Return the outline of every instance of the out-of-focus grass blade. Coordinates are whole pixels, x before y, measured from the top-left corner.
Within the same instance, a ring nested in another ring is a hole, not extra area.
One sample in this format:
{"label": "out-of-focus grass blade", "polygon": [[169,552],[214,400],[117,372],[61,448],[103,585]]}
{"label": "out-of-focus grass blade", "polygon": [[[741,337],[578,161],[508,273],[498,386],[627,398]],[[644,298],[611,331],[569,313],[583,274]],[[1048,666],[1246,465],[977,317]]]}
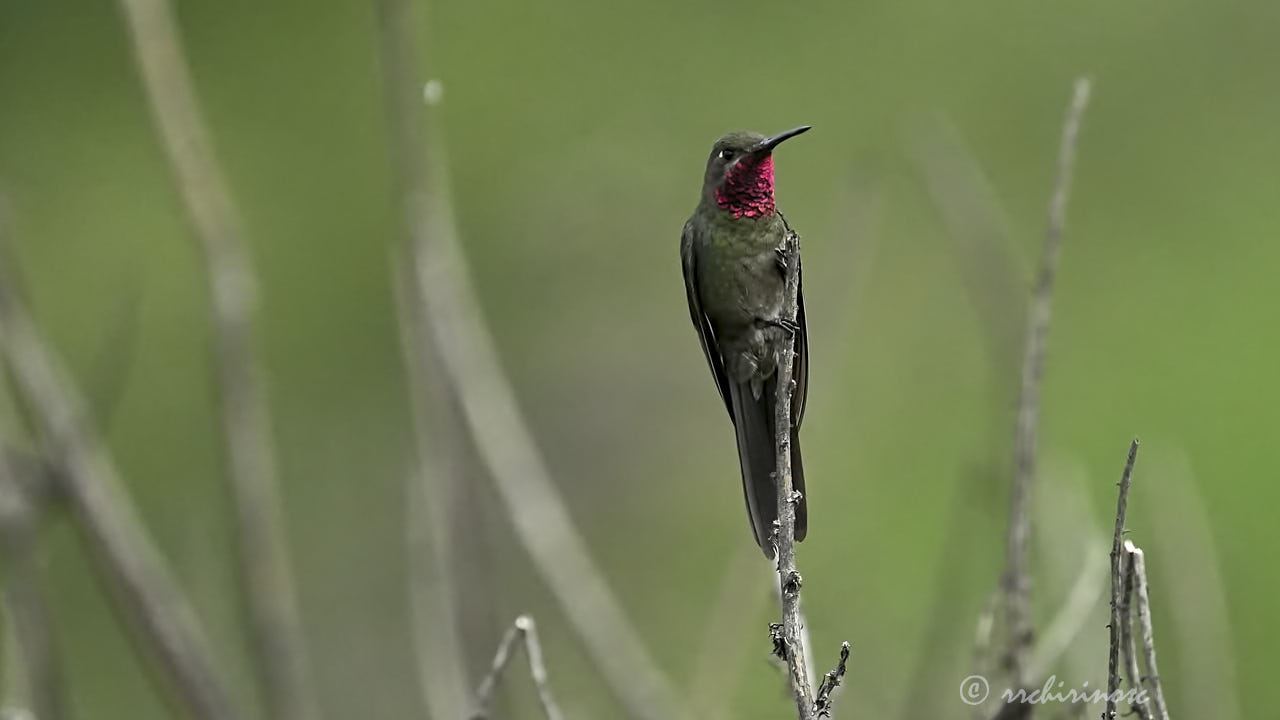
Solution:
{"label": "out-of-focus grass blade", "polygon": [[[1146,455],[1145,483],[1134,485],[1134,501],[1140,517],[1150,518],[1152,528],[1135,527],[1130,539],[1148,551],[1155,637],[1166,694],[1170,697],[1173,717],[1237,720],[1240,716],[1238,686],[1224,584],[1210,523],[1188,459],[1180,450],[1167,450]],[[1169,668],[1176,669],[1171,682]]]}
{"label": "out-of-focus grass blade", "polygon": [[1089,502],[1091,478],[1077,461],[1049,456],[1044,458],[1033,501],[1034,603],[1038,609],[1037,637],[1029,666],[1029,677],[1042,682],[1052,674],[1069,686],[1077,688],[1087,679],[1092,687],[1105,678],[1104,658],[1107,638],[1105,592],[1109,585],[1108,542]]}

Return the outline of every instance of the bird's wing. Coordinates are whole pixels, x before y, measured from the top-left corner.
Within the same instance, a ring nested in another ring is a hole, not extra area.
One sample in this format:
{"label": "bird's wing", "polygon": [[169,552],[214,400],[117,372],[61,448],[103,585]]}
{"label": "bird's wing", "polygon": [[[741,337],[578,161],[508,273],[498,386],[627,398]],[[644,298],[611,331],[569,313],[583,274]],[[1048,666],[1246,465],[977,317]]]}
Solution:
{"label": "bird's wing", "polygon": [[797,294],[798,304],[796,322],[798,329],[795,340],[795,358],[793,368],[795,387],[792,412],[797,429],[802,422],[807,394],[807,384],[809,372],[807,330],[802,282]]}
{"label": "bird's wing", "polygon": [[681,255],[683,276],[691,319],[699,337],[700,343],[718,389],[730,417],[734,418],[728,384],[728,380],[723,361],[711,323],[702,308],[699,296],[694,238],[695,230],[692,222],[687,222],[684,227],[681,239]]}
{"label": "bird's wing", "polygon": [[[804,305],[802,276],[803,264],[797,256],[800,266],[797,270],[797,312],[796,319],[797,331],[795,339],[795,354],[793,366],[793,379],[795,388],[792,407],[793,424],[797,429],[802,422],[807,396],[807,385],[809,370],[808,359],[807,325]],[[787,234],[795,234],[784,216],[779,210],[778,215]],[[787,270],[784,262],[780,260],[777,266],[785,281]]]}

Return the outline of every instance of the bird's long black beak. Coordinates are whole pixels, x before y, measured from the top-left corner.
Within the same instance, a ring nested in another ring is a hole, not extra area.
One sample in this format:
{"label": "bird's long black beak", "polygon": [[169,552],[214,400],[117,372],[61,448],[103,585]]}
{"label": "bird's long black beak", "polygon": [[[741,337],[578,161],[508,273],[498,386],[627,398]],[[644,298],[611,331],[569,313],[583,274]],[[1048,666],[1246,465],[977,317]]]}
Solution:
{"label": "bird's long black beak", "polygon": [[758,143],[748,151],[752,154],[766,154],[772,151],[776,146],[789,139],[804,133],[811,129],[811,126],[805,125],[777,134]]}

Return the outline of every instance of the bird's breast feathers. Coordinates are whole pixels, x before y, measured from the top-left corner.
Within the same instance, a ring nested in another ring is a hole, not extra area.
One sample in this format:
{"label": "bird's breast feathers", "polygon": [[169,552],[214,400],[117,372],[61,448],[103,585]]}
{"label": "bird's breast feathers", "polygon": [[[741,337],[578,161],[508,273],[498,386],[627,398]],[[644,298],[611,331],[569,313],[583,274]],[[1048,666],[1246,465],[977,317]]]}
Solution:
{"label": "bird's breast feathers", "polygon": [[781,227],[775,231],[762,221],[760,227],[737,227],[720,223],[710,223],[701,229],[699,240],[694,249],[697,254],[698,282],[703,308],[720,333],[733,335],[760,320],[775,319],[781,311],[784,279],[778,267],[776,251],[783,238]]}

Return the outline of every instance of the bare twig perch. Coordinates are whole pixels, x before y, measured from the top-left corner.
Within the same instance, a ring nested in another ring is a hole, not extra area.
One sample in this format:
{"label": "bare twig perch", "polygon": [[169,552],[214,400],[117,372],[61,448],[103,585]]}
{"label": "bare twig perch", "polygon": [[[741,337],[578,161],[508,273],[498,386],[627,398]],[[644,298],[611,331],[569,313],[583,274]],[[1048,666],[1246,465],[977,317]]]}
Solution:
{"label": "bare twig perch", "polygon": [[[816,667],[807,619],[801,606],[799,610],[798,620],[800,631],[800,646],[804,652],[804,665],[808,675],[809,686],[813,687],[813,673]],[[784,600],[782,587],[775,567],[770,578],[775,600],[781,607]],[[785,660],[785,649],[780,645],[775,648],[775,653],[780,659]],[[771,540],[775,545],[777,540]],[[779,630],[783,627],[779,624]]]}
{"label": "bare twig perch", "polygon": [[1049,216],[1040,269],[1030,308],[1022,368],[1019,408],[1015,430],[1014,463],[1006,553],[1006,568],[1002,583],[1008,645],[1003,660],[1015,686],[1022,687],[1028,682],[1027,666],[1034,635],[1031,615],[1029,557],[1031,492],[1036,462],[1040,391],[1051,312],[1053,287],[1061,246],[1066,206],[1074,162],[1076,141],[1082,116],[1089,97],[1090,83],[1086,77],[1076,80],[1074,95],[1065,120],[1059,152],[1057,176],[1049,205]]}
{"label": "bare twig perch", "polygon": [[1131,477],[1139,445],[1139,441],[1135,438],[1130,445],[1125,466],[1119,486],[1116,516],[1111,555],[1111,585],[1107,697],[1103,720],[1113,720],[1116,716],[1116,697],[1119,686],[1119,652],[1121,628],[1121,611],[1125,557],[1123,543],[1124,528],[1127,511],[1127,502],[1131,481]]}
{"label": "bare twig perch", "polygon": [[168,160],[205,258],[209,284],[222,422],[229,462],[229,478],[238,519],[240,561],[258,666],[271,717],[281,720],[313,720],[319,716],[310,682],[302,630],[284,533],[269,415],[254,339],[253,317],[257,301],[256,281],[242,236],[239,218],[204,124],[181,45],[179,30],[166,0],[119,0],[132,35],[134,51],[150,105]]}
{"label": "bare twig perch", "polygon": [[[781,594],[781,606],[783,623],[780,651],[788,666],[791,689],[801,720],[812,720],[815,716],[812,685],[805,660],[806,652],[803,640],[800,601],[801,576],[796,567],[794,531],[795,525],[795,506],[799,499],[792,485],[790,440],[792,423],[791,408],[794,389],[793,367],[795,356],[795,345],[793,336],[784,346],[777,368],[777,398],[775,408],[776,475],[778,518],[774,540],[777,550],[777,565]],[[800,267],[799,236],[788,230],[782,249],[786,264],[786,280],[782,318],[794,325],[797,316]]]}
{"label": "bare twig perch", "polygon": [[527,614],[517,618],[500,643],[489,673],[483,679],[476,692],[477,709],[470,720],[488,720],[493,698],[504,672],[512,657],[515,644],[519,640],[523,641],[532,679],[539,697],[539,701],[547,720],[564,720],[564,716],[553,697],[534,620]]}
{"label": "bare twig perch", "polygon": [[1144,660],[1147,674],[1144,679],[1151,695],[1154,717],[1158,720],[1170,720],[1158,671],[1152,623],[1149,604],[1149,595],[1144,553],[1141,548],[1133,547],[1130,553],[1136,593],[1138,617],[1141,629],[1141,637]]}
{"label": "bare twig perch", "polygon": [[[843,676],[849,650],[848,642],[843,643],[837,669],[827,674],[816,698],[806,659],[809,655],[800,604],[801,576],[796,567],[794,534],[796,505],[800,498],[793,486],[791,467],[792,396],[795,389],[794,372],[795,344],[793,335],[785,345],[778,363],[777,398],[775,408],[776,483],[778,512],[773,539],[777,553],[777,568],[781,598],[782,624],[771,626],[775,653],[787,662],[789,682],[800,720],[811,720],[829,715],[832,702],[830,696]],[[788,228],[781,250],[785,260],[786,276],[782,318],[794,324],[797,317],[801,265],[799,236]]]}
{"label": "bare twig perch", "polygon": [[91,555],[101,567],[101,576],[107,579],[113,596],[139,633],[139,645],[156,653],[160,670],[175,686],[186,711],[197,720],[229,720],[240,716],[232,707],[226,683],[216,670],[209,647],[191,605],[174,580],[154,544],[140,522],[103,443],[92,428],[80,397],[73,391],[57,359],[46,346],[18,297],[4,258],[0,256],[0,347],[18,389],[31,411],[51,461],[58,463],[65,478],[64,489]]}
{"label": "bare twig perch", "polygon": [[384,81],[393,128],[392,149],[397,161],[403,163],[399,192],[410,236],[409,248],[414,280],[412,291],[432,335],[433,347],[456,396],[469,432],[511,520],[513,530],[608,683],[631,715],[642,720],[670,720],[686,717],[682,705],[666,676],[654,661],[586,547],[525,422],[499,360],[470,281],[470,273],[451,218],[443,186],[444,167],[423,140],[424,128],[431,127],[422,99],[423,87],[415,62],[418,56],[411,28],[398,26],[408,16],[404,0],[383,0],[379,40]]}

